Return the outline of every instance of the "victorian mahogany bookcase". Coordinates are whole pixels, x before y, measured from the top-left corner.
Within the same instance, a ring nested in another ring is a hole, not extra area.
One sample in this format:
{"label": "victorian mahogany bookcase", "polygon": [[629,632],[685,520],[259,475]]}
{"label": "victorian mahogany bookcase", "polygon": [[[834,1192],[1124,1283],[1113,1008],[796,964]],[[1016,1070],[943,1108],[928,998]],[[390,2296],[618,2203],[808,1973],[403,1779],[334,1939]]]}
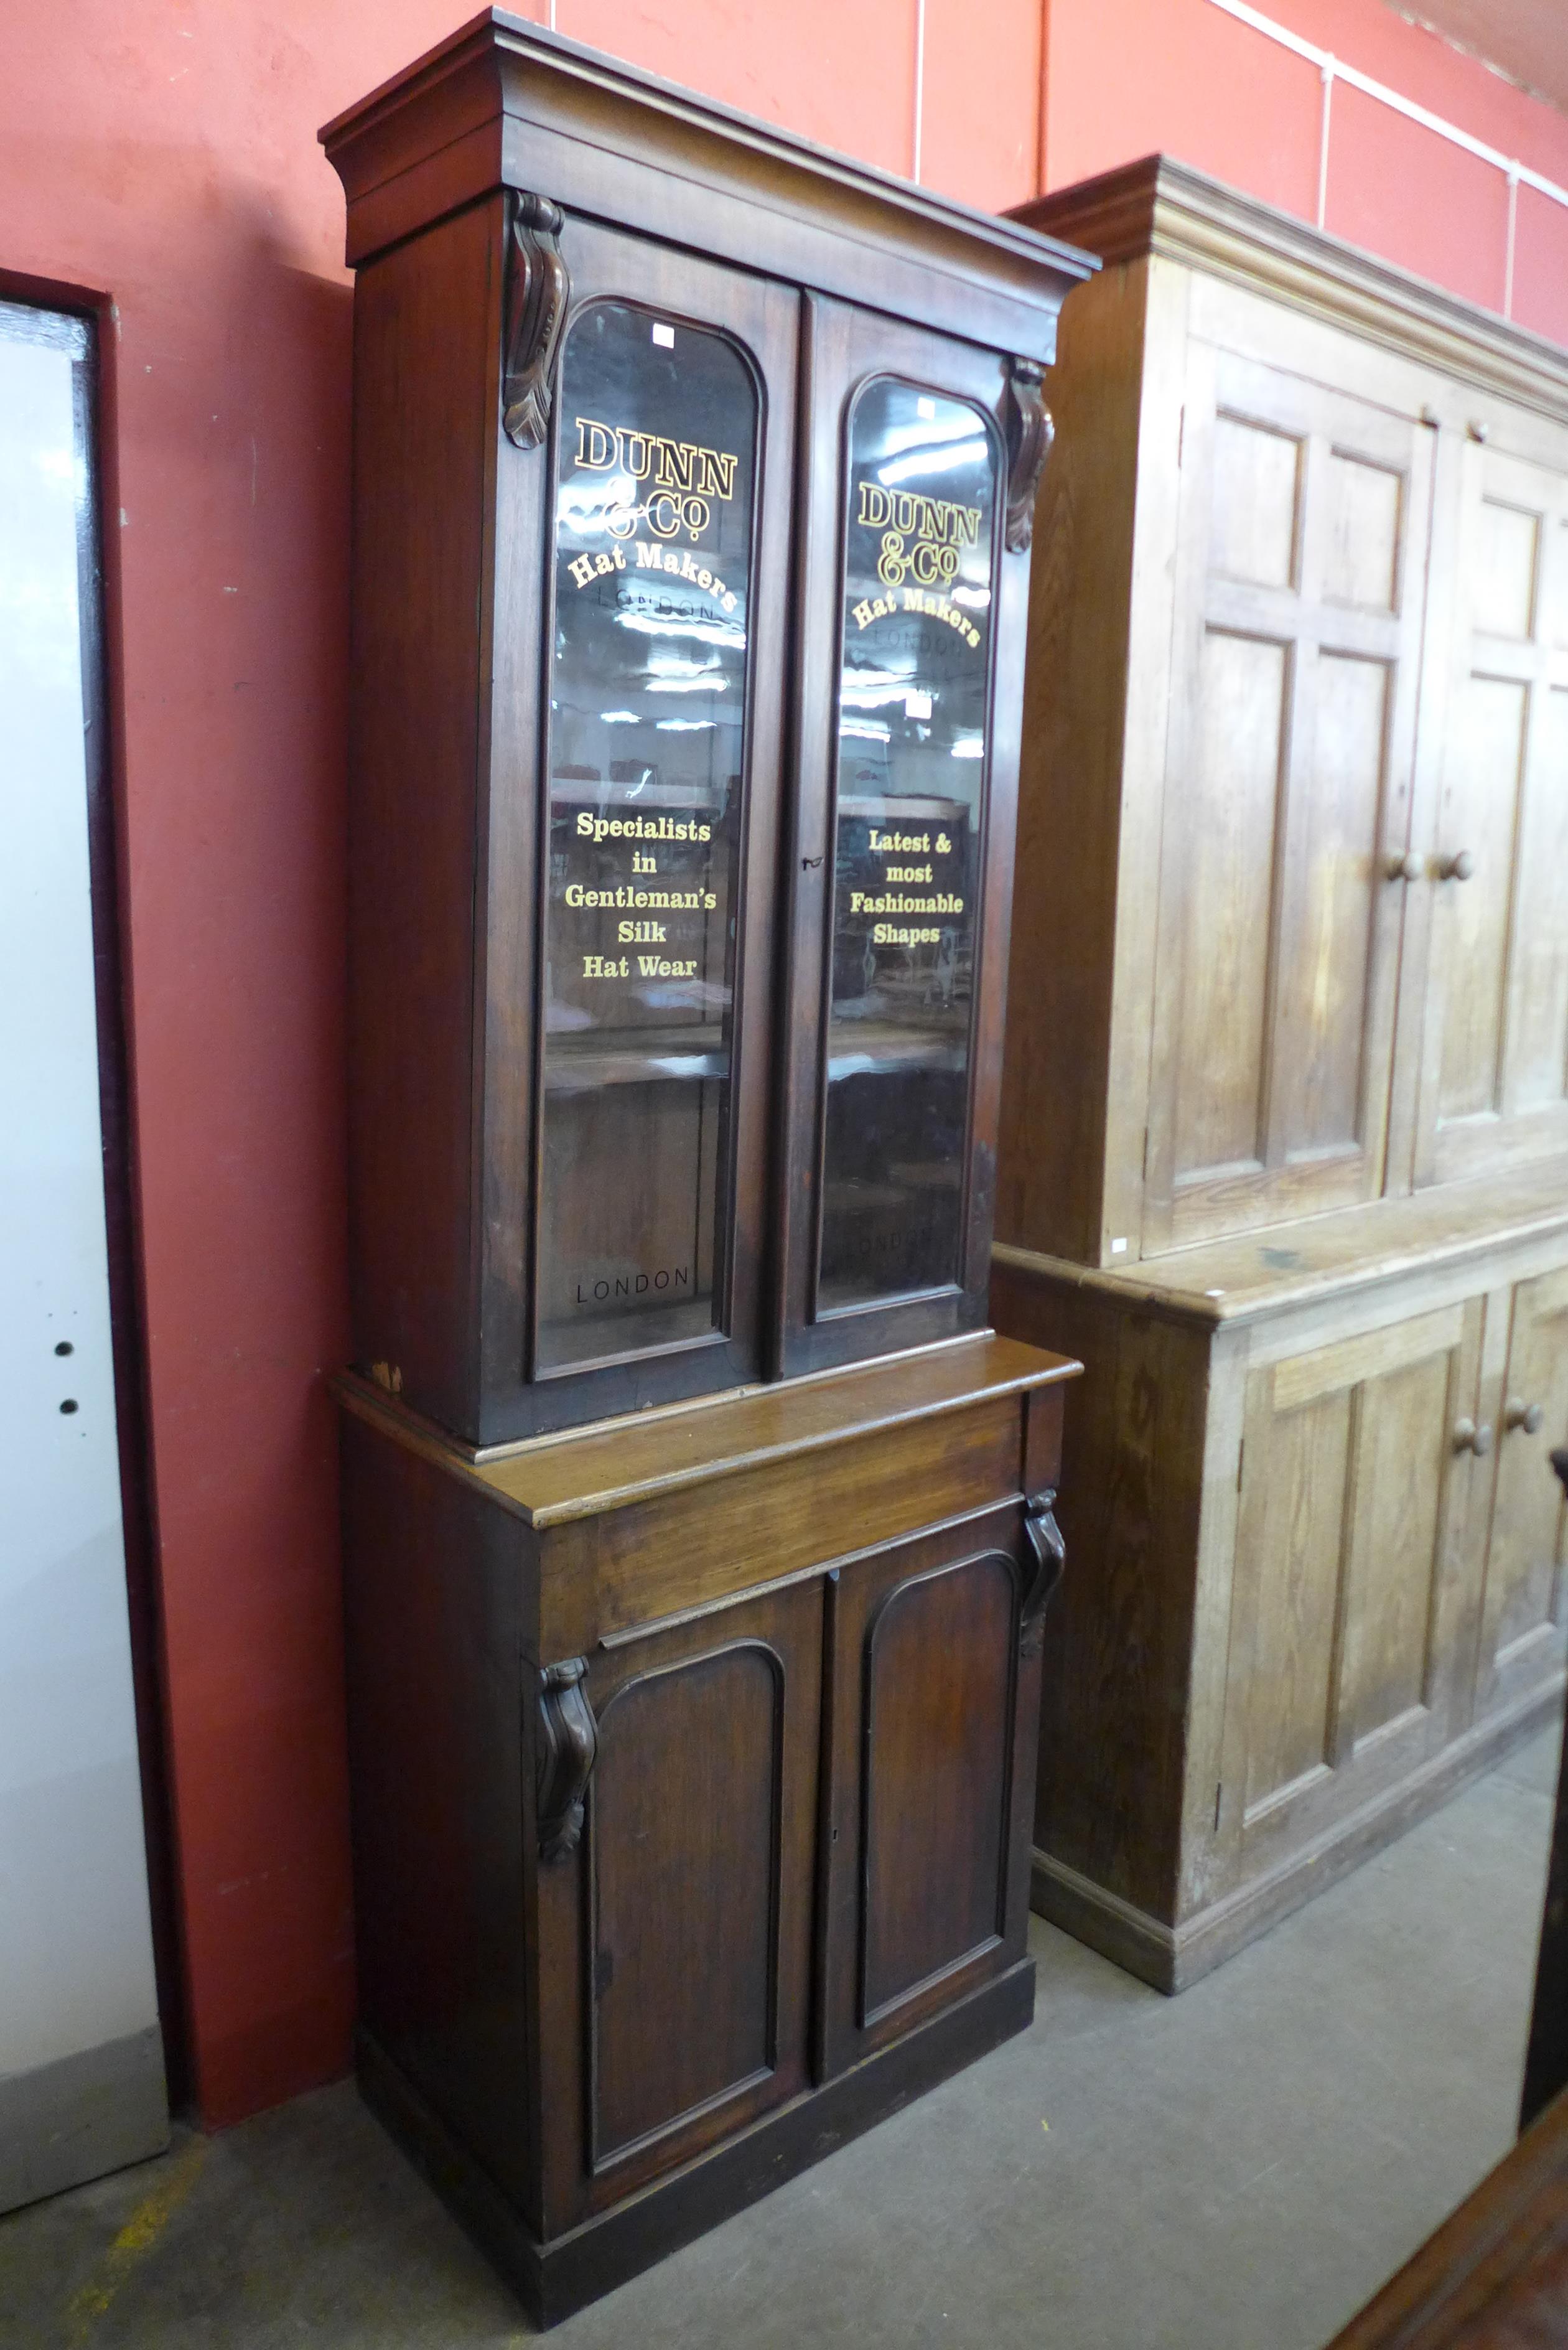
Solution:
{"label": "victorian mahogany bookcase", "polygon": [[546,2323],[645,2264],[1026,2022],[1033,1998],[1024,1939],[1042,1612],[1061,1560],[1053,1515],[1064,1361],[985,1329],[1030,536],[1057,308],[1087,260],[491,12],[326,130],[346,192],[356,286],[350,1139],[356,1368],[340,1378],[363,2085]]}

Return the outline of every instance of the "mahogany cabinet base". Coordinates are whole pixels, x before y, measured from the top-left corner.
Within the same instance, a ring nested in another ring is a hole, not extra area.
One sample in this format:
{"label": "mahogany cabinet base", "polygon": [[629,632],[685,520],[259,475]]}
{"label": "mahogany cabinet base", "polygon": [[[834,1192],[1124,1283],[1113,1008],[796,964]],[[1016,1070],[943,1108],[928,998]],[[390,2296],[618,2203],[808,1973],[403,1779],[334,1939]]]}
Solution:
{"label": "mahogany cabinet base", "polygon": [[400,2068],[362,2028],[358,2043],[358,2077],[363,2098],[514,2290],[535,2324],[547,2329],[719,2224],[1029,2026],[1034,2011],[1035,1961],[1026,1958],[919,2027],[821,2087],[810,2090],[663,2179],[546,2244],[539,2241],[483,2166],[456,2140]]}
{"label": "mahogany cabinet base", "polygon": [[1136,1908],[1035,1846],[1032,1858],[1031,1906],[1036,1913],[1168,1996],[1185,1990],[1451,1798],[1462,1786],[1496,1764],[1512,1746],[1553,1718],[1563,1705],[1564,1676],[1561,1673],[1501,1714],[1490,1719],[1440,1752],[1426,1766],[1272,1870],[1175,1925]]}

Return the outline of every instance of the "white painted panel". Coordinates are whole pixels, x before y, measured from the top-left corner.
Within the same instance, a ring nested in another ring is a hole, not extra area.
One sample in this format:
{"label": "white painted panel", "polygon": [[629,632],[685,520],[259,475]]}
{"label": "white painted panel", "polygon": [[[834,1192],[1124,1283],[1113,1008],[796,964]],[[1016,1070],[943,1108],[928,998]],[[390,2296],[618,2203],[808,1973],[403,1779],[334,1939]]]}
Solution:
{"label": "white painted panel", "polygon": [[70,351],[13,338],[16,313],[0,317],[0,2082],[144,2031],[157,2020],[131,1680],[111,1357],[90,905],[77,545],[78,482]]}

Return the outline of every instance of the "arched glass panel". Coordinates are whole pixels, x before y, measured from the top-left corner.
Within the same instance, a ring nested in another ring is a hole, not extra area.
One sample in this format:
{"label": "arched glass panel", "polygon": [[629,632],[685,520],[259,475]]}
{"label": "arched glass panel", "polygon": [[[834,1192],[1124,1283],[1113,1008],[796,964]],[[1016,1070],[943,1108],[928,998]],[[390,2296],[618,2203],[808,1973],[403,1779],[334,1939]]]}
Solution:
{"label": "arched glass panel", "polygon": [[546,1371],[702,1337],[722,1318],[727,1241],[733,1000],[759,397],[752,369],[728,338],[608,301],[592,306],[572,326],[561,364],[545,920],[545,1015],[535,1369]]}
{"label": "arched glass panel", "polygon": [[826,1313],[955,1283],[959,1273],[992,635],[993,549],[999,458],[995,431],[972,405],[892,378],[877,378],[862,389],[851,411],[837,765],[832,970],[827,1035],[817,1312]]}

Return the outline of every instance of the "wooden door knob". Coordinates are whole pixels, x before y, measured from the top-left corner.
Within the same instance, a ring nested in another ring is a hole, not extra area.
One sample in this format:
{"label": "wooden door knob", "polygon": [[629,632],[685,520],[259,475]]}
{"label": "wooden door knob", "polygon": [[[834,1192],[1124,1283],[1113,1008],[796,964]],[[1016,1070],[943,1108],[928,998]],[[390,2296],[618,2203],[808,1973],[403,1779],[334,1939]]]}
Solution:
{"label": "wooden door knob", "polygon": [[1465,881],[1472,877],[1475,868],[1473,856],[1467,850],[1460,850],[1439,860],[1438,870],[1440,879]]}
{"label": "wooden door knob", "polygon": [[1542,1406],[1537,1402],[1526,1403],[1519,1397],[1509,1397],[1505,1402],[1504,1412],[1505,1430],[1511,1431],[1517,1430],[1530,1435],[1535,1435],[1542,1428],[1544,1417]]}
{"label": "wooden door knob", "polygon": [[1406,854],[1390,856],[1386,867],[1386,877],[1389,880],[1413,883],[1422,879],[1422,860],[1413,852]]}
{"label": "wooden door knob", "polygon": [[1455,1451],[1469,1451],[1476,1458],[1483,1458],[1490,1452],[1494,1435],[1491,1427],[1484,1422],[1479,1424],[1468,1416],[1456,1421],[1453,1432]]}

